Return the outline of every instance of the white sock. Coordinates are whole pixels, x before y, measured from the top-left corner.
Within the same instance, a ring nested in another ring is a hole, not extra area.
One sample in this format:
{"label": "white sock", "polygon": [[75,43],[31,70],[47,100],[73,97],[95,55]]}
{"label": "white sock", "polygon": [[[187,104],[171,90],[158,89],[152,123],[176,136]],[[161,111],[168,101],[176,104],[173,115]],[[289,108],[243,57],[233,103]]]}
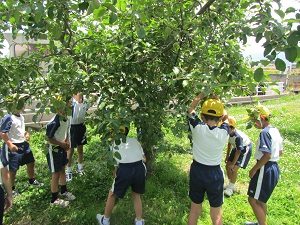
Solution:
{"label": "white sock", "polygon": [[138,224],[143,225],[143,219],[142,218],[140,219],[135,218],[135,224],[136,224],[140,225]]}
{"label": "white sock", "polygon": [[103,219],[103,221],[104,225],[108,225],[109,223],[110,218],[105,216],[104,214]]}
{"label": "white sock", "polygon": [[236,183],[233,183],[229,182],[228,187],[230,188],[234,188],[235,184]]}
{"label": "white sock", "polygon": [[67,173],[71,173],[72,172],[72,168],[67,166],[67,170],[66,168],[67,172]]}
{"label": "white sock", "polygon": [[79,170],[83,170],[83,164],[78,163],[77,165],[78,169]]}

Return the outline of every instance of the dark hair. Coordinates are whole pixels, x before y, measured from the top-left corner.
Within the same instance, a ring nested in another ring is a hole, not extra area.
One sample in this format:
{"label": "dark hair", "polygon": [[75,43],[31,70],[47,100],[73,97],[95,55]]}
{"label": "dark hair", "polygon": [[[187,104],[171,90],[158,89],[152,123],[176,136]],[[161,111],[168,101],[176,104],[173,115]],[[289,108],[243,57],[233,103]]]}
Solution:
{"label": "dark hair", "polygon": [[65,102],[68,103],[72,98],[72,96],[66,96],[65,98]]}
{"label": "dark hair", "polygon": [[216,122],[220,122],[219,121],[221,117],[214,116],[205,114],[202,114],[206,121],[207,120],[212,120]]}
{"label": "dark hair", "polygon": [[129,129],[126,125],[125,127],[125,136],[127,136],[129,132]]}

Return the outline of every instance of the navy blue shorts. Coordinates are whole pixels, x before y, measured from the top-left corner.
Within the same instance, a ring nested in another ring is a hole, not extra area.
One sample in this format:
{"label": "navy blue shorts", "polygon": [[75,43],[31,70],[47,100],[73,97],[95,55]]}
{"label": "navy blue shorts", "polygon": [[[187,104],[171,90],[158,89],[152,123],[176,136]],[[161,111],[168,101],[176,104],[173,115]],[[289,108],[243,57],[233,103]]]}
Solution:
{"label": "navy blue shorts", "polygon": [[113,185],[112,186],[112,192],[119,198],[123,198],[127,191],[128,187],[131,187],[132,191],[139,194],[143,194],[145,193],[145,189],[146,169],[145,164],[141,161],[137,161],[139,162],[129,163],[120,163],[117,170]]}
{"label": "navy blue shorts", "polygon": [[204,200],[205,193],[206,193],[211,207],[220,207],[223,203],[223,197],[224,175],[220,165],[214,166],[210,166],[199,163],[194,160],[192,164],[191,163],[190,173],[189,192],[189,196],[192,201],[197,204],[201,204]]}
{"label": "navy blue shorts", "polygon": [[250,181],[248,189],[248,196],[258,200],[265,203],[267,202],[271,195],[278,182],[279,178],[280,172],[277,162],[273,162],[269,161],[262,167],[258,170]]}
{"label": "navy blue shorts", "polygon": [[86,126],[83,124],[74,124],[76,125],[71,125],[70,131],[71,141],[71,148],[77,148],[75,147],[83,145],[87,144],[86,133]]}
{"label": "navy blue shorts", "polygon": [[[241,168],[245,169],[247,166],[251,157],[252,151],[252,144],[245,146],[239,157],[235,165],[236,165]],[[233,148],[230,153],[229,158],[228,156],[228,161],[232,162],[234,158],[235,152],[237,151],[236,148]]]}
{"label": "navy blue shorts", "polygon": [[14,152],[10,151],[7,145],[4,143],[1,150],[0,157],[4,167],[8,166],[9,170],[12,171],[16,172],[19,168],[19,167],[29,163],[31,163],[35,162],[35,160],[33,154],[31,150],[28,142],[25,142],[21,143],[13,143],[18,147],[18,151]]}
{"label": "navy blue shorts", "polygon": [[46,156],[49,169],[51,173],[58,172],[64,169],[65,166],[68,162],[67,155],[66,151],[62,148],[58,146],[55,147],[50,145],[48,148],[48,152]]}

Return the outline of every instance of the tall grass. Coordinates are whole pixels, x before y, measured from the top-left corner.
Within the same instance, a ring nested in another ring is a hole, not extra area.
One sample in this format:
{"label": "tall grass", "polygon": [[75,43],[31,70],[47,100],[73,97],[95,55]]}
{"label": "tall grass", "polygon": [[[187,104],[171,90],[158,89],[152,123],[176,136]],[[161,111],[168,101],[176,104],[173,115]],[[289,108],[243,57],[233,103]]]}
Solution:
{"label": "tall grass", "polygon": [[[15,199],[14,206],[5,216],[5,224],[55,225],[59,224],[70,225],[90,225],[97,224],[95,218],[96,213],[103,212],[107,193],[112,183],[111,171],[107,169],[104,155],[106,150],[101,144],[96,136],[91,138],[85,149],[85,164],[86,174],[82,177],[75,176],[74,180],[68,184],[68,188],[76,195],[77,199],[66,209],[50,207],[50,175],[48,171],[46,160],[43,150],[43,142],[44,133],[33,133],[31,141],[32,149],[36,158],[36,164],[37,178],[46,184],[38,190],[27,185],[26,167],[22,167],[17,176],[17,188],[23,193]],[[165,138],[159,146],[154,171],[147,180],[146,192],[143,197],[144,217],[147,225],[179,225],[187,223],[190,201],[188,197],[188,172],[192,158],[189,141],[187,137],[187,131],[183,131],[182,135],[178,136],[173,135],[169,127],[165,127]],[[279,129],[284,139],[284,154],[279,163],[281,170],[281,178],[268,203],[268,225],[295,225],[300,224],[300,177],[299,173],[300,161],[300,96],[289,96],[264,103],[271,109],[273,115],[271,123]],[[223,207],[223,216],[225,225],[243,224],[246,220],[256,220],[248,203],[246,194],[249,180],[248,171],[255,162],[252,158],[246,170],[239,170],[238,185],[237,183],[239,193],[225,199]],[[115,207],[110,224],[121,225],[133,224],[134,212],[130,193],[128,192],[124,199],[120,200]],[[229,113],[235,116],[240,122],[246,115],[246,106],[236,106],[228,108]],[[210,224],[209,206],[206,200],[203,206],[203,212],[197,224]],[[256,129],[245,130],[245,126],[241,121],[238,128],[244,130],[255,143],[259,133]]]}

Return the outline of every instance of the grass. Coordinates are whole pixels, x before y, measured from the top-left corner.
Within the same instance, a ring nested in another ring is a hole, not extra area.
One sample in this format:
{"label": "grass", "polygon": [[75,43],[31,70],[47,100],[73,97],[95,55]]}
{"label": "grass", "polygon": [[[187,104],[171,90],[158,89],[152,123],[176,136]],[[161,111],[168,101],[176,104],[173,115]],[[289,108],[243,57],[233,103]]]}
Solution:
{"label": "grass", "polygon": [[[107,169],[104,154],[106,150],[101,145],[98,137],[92,137],[85,149],[85,163],[86,175],[82,177],[75,176],[74,180],[67,186],[78,198],[66,209],[49,206],[50,190],[50,175],[48,171],[43,144],[44,133],[33,133],[31,141],[31,146],[36,158],[36,164],[37,178],[46,184],[38,190],[27,185],[26,166],[20,169],[17,176],[17,188],[23,193],[15,199],[13,208],[5,215],[5,224],[22,225],[55,225],[59,224],[66,225],[90,225],[97,224],[95,218],[96,213],[103,212],[106,196],[112,182],[111,172]],[[181,136],[174,136],[170,129],[166,126],[164,140],[159,146],[153,174],[147,179],[146,192],[143,197],[144,215],[147,225],[163,224],[168,225],[179,225],[187,223],[190,201],[188,197],[188,172],[192,157],[190,153],[190,145],[185,130]],[[265,103],[273,112],[272,124],[278,127],[284,139],[285,148],[284,153],[279,163],[281,170],[281,178],[268,203],[268,225],[292,225],[299,224],[300,218],[300,182],[299,178],[300,154],[299,148],[300,144],[300,100],[299,96],[287,96],[279,99],[270,101]],[[245,170],[240,170],[238,181],[239,194],[235,194],[230,198],[226,198],[223,207],[223,219],[225,225],[243,224],[245,220],[256,220],[247,201],[248,171],[254,163],[253,157]],[[114,210],[111,221],[112,225],[122,225],[133,224],[134,212],[129,191],[124,199],[119,201]],[[240,121],[246,116],[246,105],[230,107],[228,111]],[[209,206],[206,200],[203,206],[203,212],[198,224],[211,224],[209,214]],[[256,129],[245,130],[244,123],[239,123],[239,129],[244,130],[255,143],[259,133]]]}

